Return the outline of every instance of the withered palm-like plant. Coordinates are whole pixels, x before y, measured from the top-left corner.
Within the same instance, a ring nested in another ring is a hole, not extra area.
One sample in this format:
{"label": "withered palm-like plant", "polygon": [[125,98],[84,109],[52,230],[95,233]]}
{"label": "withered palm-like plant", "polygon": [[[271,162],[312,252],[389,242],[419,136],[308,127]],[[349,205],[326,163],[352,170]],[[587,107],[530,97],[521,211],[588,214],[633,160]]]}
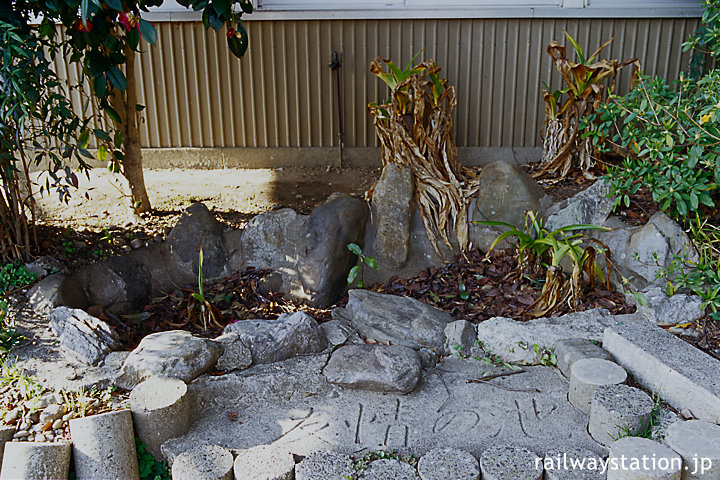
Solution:
{"label": "withered palm-like plant", "polygon": [[613,40],[612,38],[599,47],[589,58],[585,57],[584,52],[572,36],[565,32],[566,37],[576,53],[578,61],[572,61],[566,57],[566,47],[554,41],[548,45],[547,51],[561,75],[566,85],[565,89],[552,91],[546,84],[543,91],[546,119],[542,127],[541,136],[543,143],[543,153],[539,168],[534,177],[543,177],[550,173],[554,174],[554,179],[545,181],[556,181],[564,179],[572,167],[580,168],[586,177],[591,178],[590,170],[594,165],[592,144],[590,138],[583,138],[583,121],[588,119],[615,89],[617,72],[626,65],[633,64],[638,67],[637,59],[631,59],[621,63],[617,60],[597,59],[601,51]]}
{"label": "withered palm-like plant", "polygon": [[409,167],[413,174],[416,199],[429,240],[440,257],[438,238],[451,249],[451,235],[454,235],[461,250],[465,251],[469,246],[467,212],[470,198],[478,188],[469,170],[461,166],[457,157],[457,149],[451,134],[452,126],[452,113],[457,103],[454,88],[447,85],[447,80],[438,78],[441,68],[431,60],[413,66],[416,55],[402,71],[390,60],[378,58],[372,62],[370,70],[387,84],[391,90],[390,98],[383,104],[371,103],[368,108],[374,122],[381,146],[381,154],[383,165],[391,163]]}

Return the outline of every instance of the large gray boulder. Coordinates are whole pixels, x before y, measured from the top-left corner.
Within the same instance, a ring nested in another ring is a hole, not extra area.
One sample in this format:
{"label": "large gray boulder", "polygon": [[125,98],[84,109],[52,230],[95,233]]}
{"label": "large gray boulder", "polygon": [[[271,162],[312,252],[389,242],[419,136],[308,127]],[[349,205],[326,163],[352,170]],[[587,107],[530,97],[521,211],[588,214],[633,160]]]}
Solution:
{"label": "large gray boulder", "polygon": [[64,306],[83,309],[88,307],[89,303],[82,286],[75,279],[63,274],[52,274],[39,281],[27,293],[29,304],[37,313],[44,314],[48,313],[57,307]]}
{"label": "large gray boulder", "polygon": [[576,224],[584,224],[603,225],[612,212],[614,200],[610,193],[610,184],[603,180],[598,180],[587,189],[549,208],[545,224],[546,230],[551,231],[564,226]]}
{"label": "large gray boulder", "polygon": [[271,363],[287,359],[300,354],[322,352],[327,346],[327,340],[324,331],[312,317],[303,312],[296,312],[292,314],[283,314],[276,320],[243,320],[230,324],[225,328],[224,335],[237,334],[238,340],[248,347],[252,355],[253,364],[262,364]]}
{"label": "large gray boulder", "polygon": [[445,327],[454,320],[451,315],[412,298],[381,294],[365,290],[355,289],[349,291],[349,300],[345,308],[337,308],[333,310],[333,317],[343,318],[349,321],[360,334],[379,343],[387,343],[406,346],[418,350],[425,347],[440,355],[445,354]]}
{"label": "large gray boulder", "polygon": [[218,278],[231,273],[225,269],[228,256],[223,237],[223,226],[207,208],[203,203],[193,203],[182,214],[177,223],[168,236],[165,245],[180,281],[184,283],[197,278],[199,263],[199,253],[201,246],[203,251],[203,276],[208,279]]}
{"label": "large gray boulder", "polygon": [[408,347],[393,345],[348,345],[339,348],[334,352],[324,370],[324,374],[328,382],[347,388],[360,389],[383,392],[393,392],[408,393],[414,389],[421,377],[421,361],[416,351]]}
{"label": "large gray boulder", "polygon": [[101,263],[90,265],[85,269],[76,273],[75,277],[83,287],[91,305],[99,305],[109,312],[116,313],[125,313],[144,306],[150,298],[152,288],[151,275],[135,257],[129,256],[110,257]]}
{"label": "large gray boulder", "polygon": [[61,351],[66,357],[90,365],[96,365],[108,355],[111,351],[120,347],[119,337],[113,328],[106,323],[80,309],[73,309],[65,307],[58,307],[49,314],[49,326],[59,339]]}
{"label": "large gray boulder", "polygon": [[632,294],[626,294],[626,301],[629,303],[637,303],[637,313],[643,316],[649,321],[659,324],[666,325],[673,325],[678,323],[693,322],[704,316],[703,299],[696,295],[690,295],[678,293],[668,297],[664,288],[650,284],[648,287],[639,293],[646,302],[638,303]]}
{"label": "large gray boulder", "polygon": [[129,390],[153,375],[181,379],[187,383],[211,369],[223,353],[223,349],[220,344],[211,340],[193,336],[190,332],[177,330],[156,333],[146,336],[124,362],[119,375],[115,380],[115,385]]}
{"label": "large gray boulder", "polygon": [[306,217],[299,215],[293,210],[288,208],[263,213],[252,218],[245,227],[240,238],[244,267],[255,267],[261,269],[278,269],[289,266],[294,254],[299,225],[304,221]]}
{"label": "large gray boulder", "polygon": [[614,217],[608,222],[613,230],[606,232],[598,232],[594,235],[609,247],[613,264],[618,268],[620,274],[630,279],[632,284],[637,288],[642,289],[649,284],[665,285],[666,279],[657,277],[660,271],[667,268],[677,255],[685,256],[690,261],[698,260],[698,255],[688,236],[678,224],[661,212],[656,212],[649,220],[647,224],[641,227],[628,227]]}
{"label": "large gray boulder", "polygon": [[348,272],[357,261],[357,257],[346,248],[349,243],[361,243],[368,216],[368,207],[362,200],[341,194],[333,194],[325,203],[315,208],[300,227],[296,252],[298,279],[302,290],[296,296],[317,307],[325,307],[333,303],[345,291]]}
{"label": "large gray boulder", "polygon": [[526,321],[519,321],[502,317],[496,317],[483,321],[477,325],[477,337],[485,351],[497,355],[507,362],[528,365],[536,365],[541,363],[541,358],[535,350],[536,344],[540,354],[553,350],[557,342],[564,339],[584,339],[598,341],[602,341],[603,332],[606,327],[613,326],[620,322],[642,321],[641,317],[633,315],[613,316],[607,310],[598,308],[586,311],[568,314],[558,317],[543,318]]}
{"label": "large gray boulder", "polygon": [[374,254],[378,263],[396,268],[404,264],[408,257],[410,245],[410,236],[414,188],[412,170],[406,166],[391,164],[386,164],[383,169],[382,174],[374,189],[372,201],[372,215],[368,223],[368,228],[374,228],[375,235]]}
{"label": "large gray boulder", "polygon": [[548,202],[543,189],[528,173],[516,165],[501,161],[497,161],[484,167],[478,178],[479,188],[472,215],[472,220],[479,221],[483,220],[502,221],[519,227],[523,225],[526,211],[531,211],[542,214]]}

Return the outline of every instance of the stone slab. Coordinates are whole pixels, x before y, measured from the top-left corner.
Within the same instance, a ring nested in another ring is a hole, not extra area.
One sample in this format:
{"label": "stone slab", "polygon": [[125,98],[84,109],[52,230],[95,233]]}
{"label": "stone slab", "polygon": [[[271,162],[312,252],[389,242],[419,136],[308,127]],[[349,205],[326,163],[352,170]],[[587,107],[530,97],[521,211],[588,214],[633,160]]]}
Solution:
{"label": "stone slab", "polygon": [[552,447],[578,445],[597,450],[597,444],[587,435],[587,418],[572,407],[567,400],[567,383],[553,367],[528,367],[525,373],[495,379],[485,383],[468,383],[466,380],[502,370],[471,359],[445,358],[441,367],[425,369],[422,379],[414,391],[407,395],[344,389],[327,383],[322,373],[328,354],[302,356],[273,364],[253,366],[249,369],[220,376],[201,376],[188,386],[197,412],[187,435],[164,443],[163,454],[168,458],[201,444],[213,444],[234,450],[241,450],[264,444],[284,448],[297,455],[307,456],[319,451],[331,450],[349,454],[382,449],[408,450],[419,456],[438,447],[451,447],[465,450],[478,458],[487,446],[501,442],[524,446],[540,454]]}
{"label": "stone slab", "polygon": [[678,410],[689,409],[696,418],[713,423],[720,423],[720,362],[689,344],[660,328],[648,322],[636,322],[619,325],[606,329],[603,338],[604,348],[610,352],[621,366],[625,367],[640,384],[652,392],[659,392],[663,399]]}

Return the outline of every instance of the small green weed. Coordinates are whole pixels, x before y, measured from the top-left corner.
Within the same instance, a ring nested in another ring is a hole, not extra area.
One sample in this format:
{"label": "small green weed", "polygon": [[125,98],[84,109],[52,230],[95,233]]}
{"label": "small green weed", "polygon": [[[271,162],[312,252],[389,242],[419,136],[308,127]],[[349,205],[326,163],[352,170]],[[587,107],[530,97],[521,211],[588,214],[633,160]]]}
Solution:
{"label": "small green weed", "polygon": [[355,462],[355,470],[361,471],[367,468],[370,463],[376,460],[387,459],[393,459],[407,463],[416,468],[419,458],[413,455],[399,454],[393,451],[386,451],[380,450],[378,451],[372,451],[366,453]]}
{"label": "small green weed", "polygon": [[0,358],[1,358],[21,341],[22,337],[10,324],[8,318],[8,303],[4,300],[0,300]]}
{"label": "small green weed", "polygon": [[355,243],[349,243],[346,248],[359,257],[359,265],[352,267],[347,277],[347,284],[350,285],[357,279],[357,288],[363,288],[363,279],[364,265],[377,270],[378,266],[375,258],[364,254],[360,246]]}
{"label": "small green weed", "polygon": [[169,480],[171,477],[170,470],[166,462],[158,462],[147,450],[147,446],[143,441],[136,437],[135,439],[140,476],[140,480]]}
{"label": "small green weed", "polygon": [[6,263],[0,269],[0,293],[4,293],[13,290],[27,286],[35,282],[37,277],[35,274],[28,272],[24,265],[20,264]]}
{"label": "small green weed", "polygon": [[539,364],[546,366],[557,366],[557,356],[554,352],[552,348],[548,347],[542,347],[537,344],[533,344],[533,349],[536,355]]}
{"label": "small green weed", "polygon": [[650,439],[654,437],[656,428],[659,426],[661,418],[664,412],[664,409],[661,404],[661,399],[658,393],[653,395],[653,406],[650,415],[649,421],[645,424],[634,430],[627,425],[618,425],[618,433],[616,437],[611,436],[612,440],[616,441],[622,438],[629,437],[638,437]]}
{"label": "small green weed", "polygon": [[514,371],[520,368],[516,366],[506,362],[500,357],[487,351],[484,345],[480,340],[476,340],[476,345],[480,347],[484,351],[484,355],[480,356],[480,355],[474,357],[475,360],[486,363],[486,364],[508,369],[509,370]]}

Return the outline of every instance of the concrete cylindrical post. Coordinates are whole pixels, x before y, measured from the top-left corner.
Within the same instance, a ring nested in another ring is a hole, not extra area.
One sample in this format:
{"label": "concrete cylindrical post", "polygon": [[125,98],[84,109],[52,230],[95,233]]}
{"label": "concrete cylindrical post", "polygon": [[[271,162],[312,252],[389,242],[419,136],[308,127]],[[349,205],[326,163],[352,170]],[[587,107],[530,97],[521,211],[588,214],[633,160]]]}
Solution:
{"label": "concrete cylindrical post", "polygon": [[233,474],[234,460],[230,451],[219,446],[211,445],[197,448],[181,454],[176,457],[172,466],[172,476],[173,480],[233,480]]}
{"label": "concrete cylindrical post", "polygon": [[667,430],[665,438],[665,443],[682,457],[685,464],[681,480],[720,480],[720,426],[699,420],[691,420],[689,421],[679,421],[671,425]]}
{"label": "concrete cylindrical post", "polygon": [[598,386],[614,385],[622,383],[627,379],[627,372],[621,367],[613,362],[604,359],[596,358],[589,358],[576,361],[571,368],[570,382],[568,399],[572,405],[585,414],[589,414],[592,397],[595,390]]}
{"label": "concrete cylindrical post", "polygon": [[190,404],[187,386],[182,380],[172,378],[152,377],[133,388],[130,397],[130,406],[136,434],[147,446],[149,452],[158,460],[162,459],[161,445],[167,440],[179,437],[187,433],[190,423]]}
{"label": "concrete cylindrical post", "polygon": [[234,463],[234,474],[235,480],[293,480],[294,476],[295,466],[294,458],[289,452],[267,445],[261,445],[240,451],[237,456]]}
{"label": "concrete cylindrical post", "polygon": [[648,427],[651,418],[654,405],[652,398],[645,392],[636,388],[621,384],[599,387],[595,390],[591,405],[588,431],[594,440],[603,445],[608,446],[618,439],[624,436],[636,436],[644,429]]}
{"label": "concrete cylindrical post", "polygon": [[73,447],[74,466],[78,480],[139,480],[139,472],[131,414],[129,410],[121,410],[102,414],[70,420],[69,424]]}
{"label": "concrete cylindrical post", "polygon": [[64,443],[26,442],[7,442],[5,446],[5,453],[0,474],[0,479],[7,480],[22,480],[26,479],[39,480],[68,480],[71,456],[71,445]]}
{"label": "concrete cylindrical post", "polygon": [[583,447],[576,446],[574,447],[559,447],[551,450],[546,453],[543,462],[546,480],[605,480],[606,476],[602,466],[604,463],[602,457],[595,452]]}
{"label": "concrete cylindrical post", "polygon": [[484,480],[501,480],[511,478],[520,478],[530,480],[539,480],[543,478],[544,468],[541,459],[534,453],[525,448],[511,445],[499,445],[490,448],[484,451],[480,458],[481,478]]}
{"label": "concrete cylindrical post", "polygon": [[0,465],[2,465],[4,446],[5,443],[11,441],[15,432],[15,426],[4,426],[0,428]]}
{"label": "concrete cylindrical post", "polygon": [[650,439],[638,437],[626,437],[612,444],[608,461],[607,480],[681,480],[682,460],[678,454],[668,447]]}

